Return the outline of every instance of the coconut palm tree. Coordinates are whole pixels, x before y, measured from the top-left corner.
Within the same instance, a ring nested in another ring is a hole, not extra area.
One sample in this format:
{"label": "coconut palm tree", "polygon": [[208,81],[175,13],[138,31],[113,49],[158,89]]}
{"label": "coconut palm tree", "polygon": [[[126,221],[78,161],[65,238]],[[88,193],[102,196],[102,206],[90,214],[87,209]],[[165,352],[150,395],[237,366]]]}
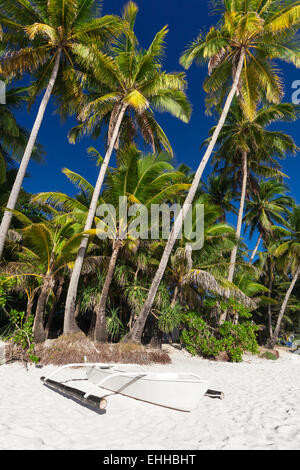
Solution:
{"label": "coconut palm tree", "polygon": [[257,103],[261,97],[272,103],[279,103],[283,93],[282,84],[274,66],[274,59],[292,63],[298,68],[300,64],[300,55],[295,39],[300,23],[300,1],[291,3],[287,0],[283,1],[276,0],[265,2],[254,0],[229,0],[220,3],[219,8],[221,19],[218,24],[218,28],[212,27],[207,35],[200,34],[197,40],[193,42],[183,55],[180,61],[186,68],[190,67],[194,60],[200,63],[208,63],[209,76],[205,82],[204,88],[209,94],[208,106],[221,104],[226,98],[218,124],[205,153],[196,172],[194,180],[186,200],[186,206],[179,215],[171,233],[158,269],[155,276],[146,301],[138,319],[127,339],[140,342],[144,326],[168,262],[168,260],[188,209],[194,198],[204,170],[211,155],[230,108],[232,101],[237,94],[242,97],[241,101],[246,114],[251,117],[251,111],[256,109]]}
{"label": "coconut palm tree", "polygon": [[300,274],[300,206],[296,206],[289,216],[288,221],[290,226],[290,230],[284,229],[278,229],[284,236],[285,240],[274,252],[275,256],[283,258],[285,265],[285,271],[290,271],[290,283],[279,312],[275,328],[272,336],[268,343],[271,348],[275,347],[280,331],[284,315],[290,298]]}
{"label": "coconut palm tree", "polygon": [[285,226],[286,222],[286,217],[289,213],[290,208],[293,206],[293,199],[286,194],[288,189],[287,186],[275,180],[268,180],[260,183],[257,191],[252,194],[252,198],[246,201],[246,208],[245,221],[246,227],[250,227],[249,237],[251,239],[255,231],[258,230],[259,236],[256,244],[250,258],[249,263],[252,264],[256,255],[257,251],[262,240],[266,240],[270,236],[272,236],[273,225],[276,223]]}
{"label": "coconut palm tree", "polygon": [[45,340],[44,317],[47,300],[50,293],[54,287],[57,280],[60,285],[61,275],[65,269],[72,265],[80,242],[80,225],[65,216],[64,220],[61,219],[59,224],[55,221],[55,217],[51,220],[46,219],[39,223],[33,223],[27,216],[14,210],[14,214],[20,219],[24,226],[20,231],[22,237],[20,242],[15,242],[15,253],[17,257],[17,261],[11,261],[5,264],[2,269],[5,274],[19,278],[33,277],[39,280],[40,286],[33,327],[34,338],[35,342],[42,342]]}
{"label": "coconut palm tree", "polygon": [[[188,232],[179,242],[177,248],[174,253],[170,258],[170,262],[166,273],[166,277],[174,289],[171,306],[174,306],[179,299],[184,299],[191,309],[199,310],[199,296],[207,291],[214,293],[224,293],[226,289],[222,290],[222,284],[227,266],[226,254],[231,251],[234,241],[233,236],[234,232],[233,228],[219,220],[222,215],[222,209],[216,205],[212,205],[210,201],[210,196],[206,194],[201,194],[194,203],[194,208],[199,204],[204,204],[203,249],[193,251],[189,248],[191,243]],[[193,221],[195,225],[197,214],[193,210]]]}
{"label": "coconut palm tree", "polygon": [[204,183],[204,190],[208,195],[210,204],[220,207],[221,211],[220,220],[221,224],[226,222],[226,213],[231,212],[235,213],[236,210],[233,204],[233,200],[235,196],[235,194],[232,188],[232,182],[230,178],[219,175],[213,175],[209,177],[207,183]]}
{"label": "coconut palm tree", "polygon": [[[250,189],[255,193],[259,189],[258,176],[270,176],[282,178],[279,165],[275,158],[284,159],[288,153],[294,155],[297,150],[297,146],[291,137],[279,131],[272,131],[267,128],[274,122],[297,120],[300,110],[299,106],[287,103],[282,103],[263,107],[255,112],[251,120],[246,116],[237,99],[233,104],[218,139],[219,147],[213,159],[222,175],[231,177],[236,186],[240,186],[241,192],[236,231],[237,242],[241,236],[242,226],[246,196]],[[237,244],[232,251],[228,278],[229,282],[233,282],[238,246]]]}
{"label": "coconut palm tree", "polygon": [[282,285],[282,269],[275,256],[274,253],[282,241],[282,234],[279,233],[277,229],[273,230],[267,234],[269,235],[264,239],[264,251],[259,253],[258,260],[254,263],[260,271],[261,278],[263,283],[268,289],[267,297],[264,303],[265,303],[267,307],[268,329],[268,335],[271,339],[273,335],[273,312],[272,307],[276,306],[278,302],[276,298],[278,293],[278,285]]}
{"label": "coconut palm tree", "polygon": [[37,78],[34,88],[34,95],[46,87],[19,169],[7,206],[9,210],[4,213],[0,228],[0,258],[2,253],[12,216],[12,211],[15,207],[16,203],[41,124],[52,92],[57,93],[55,86],[59,81],[59,74],[65,81],[69,78],[76,59],[76,48],[83,44],[88,48],[88,44],[95,43],[100,46],[104,40],[110,39],[121,31],[122,23],[120,19],[113,16],[105,16],[101,18],[95,18],[95,7],[99,6],[97,0],[92,1],[78,0],[33,0],[29,2],[7,0],[0,0],[0,22],[7,36],[8,52],[1,58],[0,67],[0,73],[6,77],[13,78],[22,76],[26,73],[35,74]]}
{"label": "coconut palm tree", "polygon": [[[157,135],[160,142],[171,151],[167,138],[153,116],[153,110],[166,111],[185,122],[189,120],[191,112],[191,108],[184,91],[186,87],[185,77],[183,73],[175,73],[169,74],[163,71],[161,62],[165,49],[164,41],[168,31],[166,27],[158,32],[147,50],[139,48],[133,30],[138,8],[133,2],[129,2],[125,9],[123,17],[129,23],[131,30],[131,35],[124,36],[110,51],[108,55],[95,48],[91,50],[79,45],[77,49],[78,57],[80,54],[82,67],[90,70],[92,77],[91,86],[96,86],[95,94],[82,111],[81,116],[84,121],[79,133],[92,132],[105,116],[109,115],[107,150],[98,176],[85,225],[85,232],[90,230],[96,212],[98,200],[113,150],[118,143],[121,127],[126,125],[125,117],[135,115],[143,130],[142,135],[146,137],[146,142],[150,139],[155,146],[154,136]],[[88,241],[87,235],[82,240],[70,281],[66,303],[64,330],[65,335],[78,330],[74,321],[74,311],[78,284],[82,265]]]}
{"label": "coconut palm tree", "polygon": [[[15,281],[11,289],[13,293],[14,292],[23,295],[25,292],[26,300],[26,320],[33,315],[33,309],[35,300],[38,293],[40,289],[40,282],[38,278],[33,276],[18,276]],[[15,249],[15,243],[14,246]]]}

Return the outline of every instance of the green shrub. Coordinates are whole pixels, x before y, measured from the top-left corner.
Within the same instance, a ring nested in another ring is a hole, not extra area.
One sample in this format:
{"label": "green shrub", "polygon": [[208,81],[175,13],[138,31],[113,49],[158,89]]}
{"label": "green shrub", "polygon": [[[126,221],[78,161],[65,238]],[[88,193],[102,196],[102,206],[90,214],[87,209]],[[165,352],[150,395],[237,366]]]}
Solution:
{"label": "green shrub", "polygon": [[11,340],[24,351],[24,357],[26,352],[30,360],[35,363],[39,363],[39,359],[34,353],[33,331],[32,330],[34,318],[33,316],[29,316],[26,320],[26,316],[25,312],[20,312],[14,309],[9,312],[9,319],[10,323],[7,335],[5,340]]}
{"label": "green shrub", "polygon": [[248,351],[254,354],[258,352],[258,346],[256,338],[256,334],[258,327],[248,320],[244,322],[236,325],[231,322],[226,322],[218,328],[214,328],[208,325],[204,320],[194,313],[189,313],[184,318],[185,329],[182,332],[181,339],[184,344],[186,349],[193,355],[201,355],[205,357],[215,357],[222,352],[226,352],[232,362],[241,362],[242,358],[243,352]]}

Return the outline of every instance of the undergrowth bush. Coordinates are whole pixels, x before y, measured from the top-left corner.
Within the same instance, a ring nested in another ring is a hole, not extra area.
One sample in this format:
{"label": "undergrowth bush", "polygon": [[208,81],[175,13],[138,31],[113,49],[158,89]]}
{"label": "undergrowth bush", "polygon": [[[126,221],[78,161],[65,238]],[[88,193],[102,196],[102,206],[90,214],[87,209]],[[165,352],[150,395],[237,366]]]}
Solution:
{"label": "undergrowth bush", "polygon": [[259,327],[248,320],[238,324],[234,324],[229,321],[224,322],[220,327],[216,328],[212,327],[196,313],[191,312],[184,316],[184,322],[185,328],[181,334],[181,340],[187,350],[194,355],[198,354],[204,357],[210,358],[211,357],[215,358],[222,352],[226,352],[232,362],[241,362],[243,353],[247,351],[254,354],[258,353],[258,345],[256,337],[256,333]]}
{"label": "undergrowth bush", "polygon": [[34,317],[30,315],[27,319],[25,312],[20,312],[12,308],[9,313],[9,326],[7,330],[5,339],[9,341],[11,340],[15,345],[21,348],[23,362],[27,356],[31,362],[38,363],[39,359],[35,354],[35,345],[33,339],[33,330],[32,332]]}

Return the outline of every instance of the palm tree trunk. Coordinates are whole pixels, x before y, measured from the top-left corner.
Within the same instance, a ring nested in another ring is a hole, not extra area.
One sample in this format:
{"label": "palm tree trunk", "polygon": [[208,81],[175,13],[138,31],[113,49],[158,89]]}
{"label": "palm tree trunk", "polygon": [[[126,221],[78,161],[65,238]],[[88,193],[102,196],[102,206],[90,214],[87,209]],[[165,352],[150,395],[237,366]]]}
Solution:
{"label": "palm tree trunk", "polygon": [[[269,291],[268,296],[271,300],[272,295],[273,281],[273,279],[272,262],[270,258],[269,259]],[[268,306],[268,314],[269,334],[269,338],[270,340],[273,336],[272,317],[272,307],[270,303]]]}
{"label": "palm tree trunk", "polygon": [[33,326],[33,335],[35,343],[40,343],[45,341],[46,335],[43,323],[46,304],[50,288],[52,287],[53,281],[51,276],[47,275],[44,278],[43,283],[40,294],[38,300],[36,310]]}
{"label": "palm tree trunk", "polygon": [[[272,307],[269,303],[268,308],[268,317],[269,333],[269,338],[272,338],[273,336],[272,318]],[[268,296],[271,297],[271,295]]]}
{"label": "palm tree trunk", "polygon": [[249,262],[249,264],[252,264],[255,257],[260,244],[262,239],[262,235],[261,233],[258,239],[257,243],[254,249],[250,259]]}
{"label": "palm tree trunk", "polygon": [[180,286],[176,285],[174,290],[173,299],[172,297],[171,307],[174,308],[177,302],[178,295],[179,291],[179,287]]}
{"label": "palm tree trunk", "polygon": [[180,212],[176,220],[172,231],[169,237],[158,268],[149,291],[148,296],[143,308],[132,329],[125,337],[124,340],[140,343],[147,318],[150,312],[159,286],[162,279],[170,257],[173,247],[180,232],[185,218],[193,201],[198,188],[203,173],[212,153],[220,133],[227,117],[233,99],[236,94],[242,71],[245,55],[245,51],[242,47],[240,55],[239,62],[232,87],[225,102],[224,108],[209,145],[199,166],[195,175],[194,179],[183,207]]}
{"label": "palm tree trunk", "polygon": [[279,314],[274,332],[272,338],[270,339],[268,344],[270,348],[274,348],[279,335],[283,317],[287,307],[289,299],[291,295],[297,281],[299,277],[300,271],[300,263],[293,278],[289,288],[286,294],[282,305]]}
{"label": "palm tree trunk", "polygon": [[46,338],[48,339],[52,324],[55,311],[57,305],[60,299],[63,287],[64,281],[64,277],[62,277],[59,279],[59,283],[57,289],[55,293],[55,297],[53,303],[53,305],[49,314],[49,315],[45,330]]}
{"label": "palm tree trunk", "polygon": [[[236,237],[237,243],[231,252],[231,256],[229,269],[228,280],[229,282],[233,282],[234,272],[235,272],[236,260],[238,248],[238,242],[241,236],[242,225],[244,210],[246,194],[248,174],[248,170],[247,163],[248,159],[246,150],[245,152],[244,150],[242,158],[243,170],[242,168],[243,174],[243,178],[241,196],[238,217],[236,232]],[[226,308],[221,315],[219,320],[219,324],[223,324],[225,320],[226,322],[227,312]],[[239,316],[235,315],[234,321],[236,325]]]}
{"label": "palm tree trunk", "polygon": [[[180,284],[177,284],[175,287],[173,297],[171,303],[171,308],[174,308],[177,302],[178,297],[180,289]],[[168,333],[168,337],[169,343],[173,344],[173,337],[172,333],[175,331],[173,329],[173,331]]]}
{"label": "palm tree trunk", "polygon": [[106,325],[106,316],[105,316],[107,300],[117,260],[120,249],[122,245],[122,240],[116,240],[114,244],[112,256],[111,256],[107,274],[102,290],[99,304],[96,307],[96,322],[94,334],[94,340],[100,342],[106,342],[108,337]]}
{"label": "palm tree trunk", "polygon": [[29,296],[28,295],[26,310],[26,314],[25,321],[27,321],[32,314],[32,309],[34,304],[35,294],[36,293],[34,293]]}
{"label": "palm tree trunk", "polygon": [[[45,93],[41,103],[26,147],[18,172],[6,206],[9,210],[14,210],[16,205],[17,201],[31,156],[44,115],[48,103],[56,80],[59,68],[61,53],[61,49],[59,49],[57,53],[53,70]],[[2,256],[7,234],[13,214],[9,211],[5,211],[1,222],[0,231],[0,260]]]}
{"label": "palm tree trunk", "polygon": [[[72,273],[67,294],[64,321],[64,328],[63,330],[64,334],[70,334],[80,331],[76,323],[74,315],[75,309],[75,305],[79,280],[89,237],[85,235],[82,239]],[[127,107],[124,103],[120,111],[110,143],[100,170],[89,209],[84,230],[86,231],[91,229],[97,209],[98,201],[106,173],[110,160],[115,143],[119,133],[120,127]]]}
{"label": "palm tree trunk", "polygon": [[[242,159],[243,169],[243,178],[241,196],[238,217],[236,232],[236,238],[238,242],[240,240],[241,234],[242,225],[244,210],[246,194],[247,184],[248,173],[247,162],[247,152],[244,150]],[[229,270],[228,281],[232,283],[233,279],[235,270],[236,260],[238,248],[238,243],[232,250]]]}

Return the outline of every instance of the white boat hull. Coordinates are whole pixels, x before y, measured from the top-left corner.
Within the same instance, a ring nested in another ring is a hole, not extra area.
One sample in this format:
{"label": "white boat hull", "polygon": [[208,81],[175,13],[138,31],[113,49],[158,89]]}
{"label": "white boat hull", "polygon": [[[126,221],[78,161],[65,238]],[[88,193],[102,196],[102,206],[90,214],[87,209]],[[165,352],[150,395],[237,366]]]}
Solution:
{"label": "white boat hull", "polygon": [[[197,405],[208,389],[208,382],[199,378],[195,374],[183,373],[144,373],[139,369],[117,369],[104,368],[96,366],[87,367],[87,377],[92,383],[97,385],[103,380],[103,384],[99,385],[101,388],[133,398],[161,406],[188,412],[193,410]],[[128,372],[133,375],[128,377]]]}

